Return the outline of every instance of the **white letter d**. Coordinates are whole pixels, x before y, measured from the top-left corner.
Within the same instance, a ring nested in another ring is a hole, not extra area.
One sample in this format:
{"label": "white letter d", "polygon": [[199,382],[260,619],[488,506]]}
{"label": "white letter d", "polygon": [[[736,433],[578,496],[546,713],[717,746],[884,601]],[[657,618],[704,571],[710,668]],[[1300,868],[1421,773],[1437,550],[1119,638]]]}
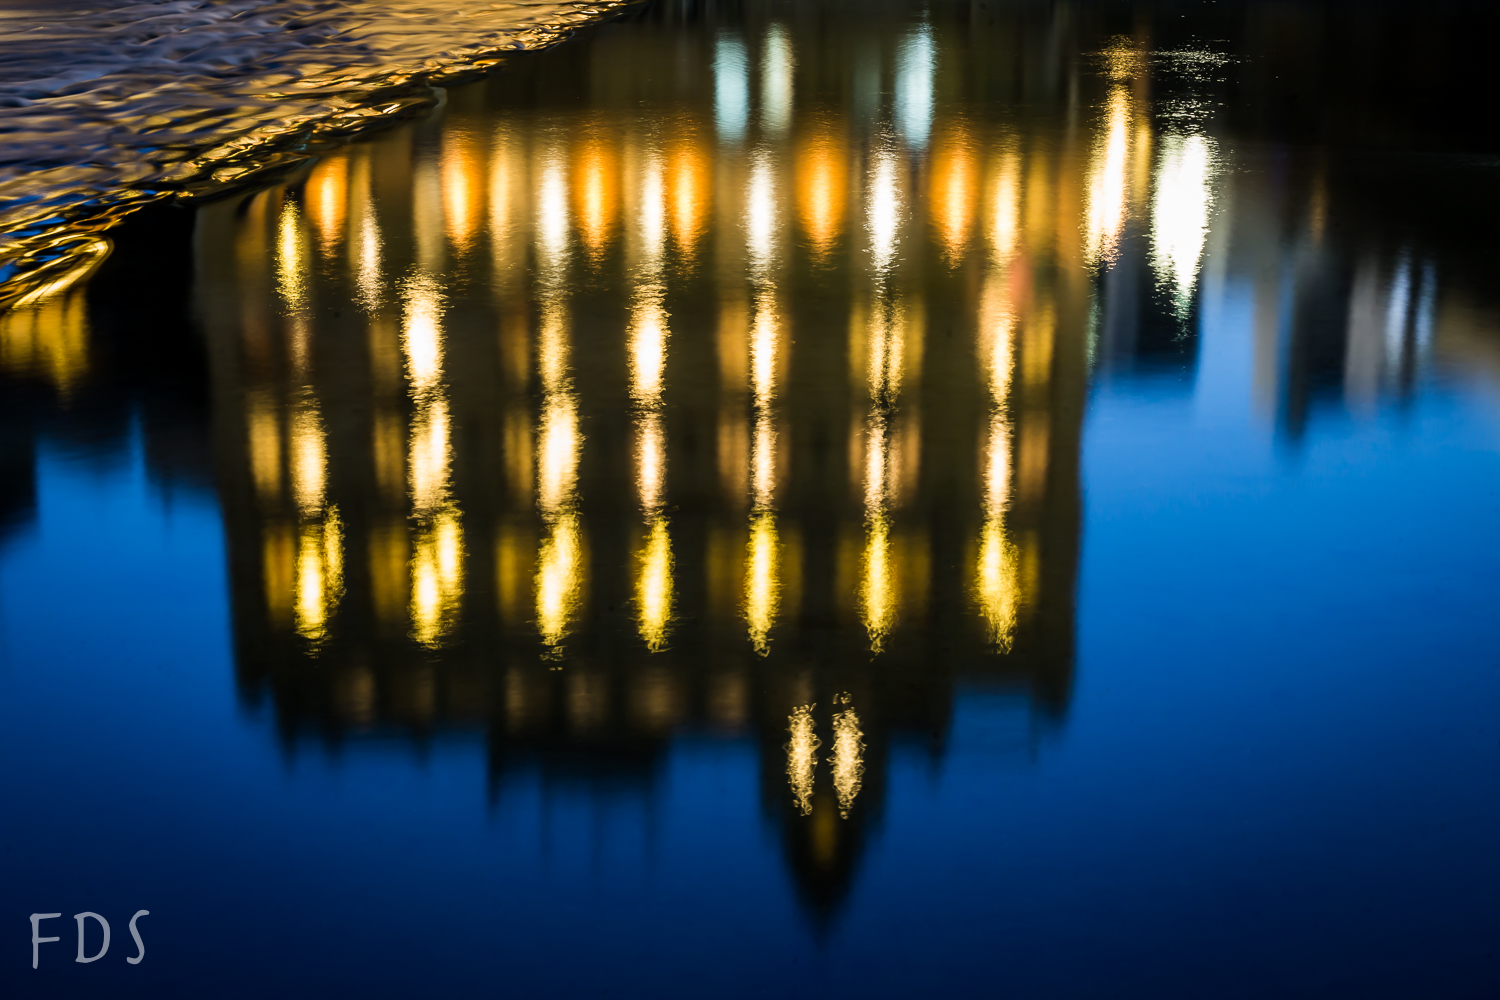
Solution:
{"label": "white letter d", "polygon": [[[78,925],[78,942],[76,962],[81,963],[91,963],[103,957],[109,948],[110,940],[110,928],[108,922],[99,914],[90,911],[74,914]],[[97,954],[91,957],[85,957],[85,926],[84,922],[86,918],[92,918],[98,921],[103,931],[103,943]]]}

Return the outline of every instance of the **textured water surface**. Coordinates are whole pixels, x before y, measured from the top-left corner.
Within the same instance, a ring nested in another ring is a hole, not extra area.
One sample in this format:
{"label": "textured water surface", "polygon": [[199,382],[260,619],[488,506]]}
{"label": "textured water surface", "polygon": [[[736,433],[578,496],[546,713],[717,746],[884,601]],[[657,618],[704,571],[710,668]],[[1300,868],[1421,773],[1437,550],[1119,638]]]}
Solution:
{"label": "textured water surface", "polygon": [[552,44],[568,30],[619,4],[515,1],[467,4],[409,0],[324,0],[156,0],[140,3],[7,4],[0,8],[0,268],[10,298],[30,292],[42,263],[52,278],[106,249],[86,233],[105,227],[120,209],[178,192],[208,193],[299,155],[310,139],[371,125],[434,100],[430,86],[492,65],[504,52]]}
{"label": "textured water surface", "polygon": [[[1487,56],[1495,16],[1486,5],[795,2],[643,4],[442,93],[257,183],[146,207],[104,235],[115,248],[90,276],[0,316],[0,903],[0,983],[6,997],[1150,997],[1494,997],[1500,824],[1500,315],[1493,234],[1500,217]],[[109,954],[79,965],[74,913],[111,921]],[[32,970],[29,914],[61,913],[49,923]],[[143,908],[144,962],[125,928]]]}

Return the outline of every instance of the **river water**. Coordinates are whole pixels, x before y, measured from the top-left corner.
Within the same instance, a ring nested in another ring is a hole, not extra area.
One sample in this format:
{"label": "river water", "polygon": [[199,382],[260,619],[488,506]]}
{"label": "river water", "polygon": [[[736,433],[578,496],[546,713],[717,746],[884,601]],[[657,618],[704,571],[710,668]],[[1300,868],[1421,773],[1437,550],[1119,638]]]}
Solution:
{"label": "river water", "polygon": [[[57,214],[48,246],[84,246],[48,290],[0,317],[0,895],[10,908],[0,974],[8,996],[1033,997],[1494,996],[1500,761],[1500,304],[1493,293],[1496,159],[1484,75],[1494,16],[1482,7],[1423,5],[671,1],[624,8],[493,8],[494,24],[546,23],[536,45],[587,22],[560,46],[505,56],[481,78],[438,90],[421,74],[346,142],[274,107],[254,126],[309,128],[251,171],[133,213]],[[135,205],[154,160],[97,145],[84,181],[16,174],[58,204]],[[470,36],[436,20],[457,42],[399,33],[403,58],[435,57]],[[343,38],[357,4],[326,4],[316,24]],[[78,149],[106,133],[61,116]],[[331,46],[324,76],[364,64]],[[199,29],[215,5],[177,5]]]}

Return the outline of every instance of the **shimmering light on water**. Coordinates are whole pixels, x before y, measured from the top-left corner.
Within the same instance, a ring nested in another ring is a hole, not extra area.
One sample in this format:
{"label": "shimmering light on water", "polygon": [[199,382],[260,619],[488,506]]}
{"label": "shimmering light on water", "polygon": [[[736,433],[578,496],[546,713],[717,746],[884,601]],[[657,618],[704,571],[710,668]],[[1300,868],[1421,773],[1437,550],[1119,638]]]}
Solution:
{"label": "shimmering light on water", "polygon": [[[512,54],[488,76],[438,95],[416,75],[368,109],[361,79],[334,90],[391,127],[312,146],[292,122],[267,187],[166,207],[114,231],[80,215],[47,294],[0,316],[0,718],[7,886],[37,912],[97,909],[116,923],[148,906],[146,963],[74,964],[68,935],[5,995],[74,996],[83,973],[112,996],[294,996],[838,995],[1483,996],[1495,992],[1493,743],[1500,339],[1482,239],[1493,205],[1486,142],[1452,130],[1453,83],[1485,22],[1457,34],[1421,11],[1265,4],[1173,10],[1086,4],[639,7],[545,54]],[[264,51],[300,108],[305,55]],[[341,31],[321,51],[351,74]]]}

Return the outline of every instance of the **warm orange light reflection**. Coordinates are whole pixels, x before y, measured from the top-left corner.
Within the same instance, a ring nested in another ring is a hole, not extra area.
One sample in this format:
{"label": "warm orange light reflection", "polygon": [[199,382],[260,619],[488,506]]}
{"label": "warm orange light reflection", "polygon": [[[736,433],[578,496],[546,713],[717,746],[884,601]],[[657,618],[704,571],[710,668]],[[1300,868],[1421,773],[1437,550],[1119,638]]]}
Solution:
{"label": "warm orange light reflection", "polygon": [[344,234],[348,199],[349,162],[347,153],[341,152],[324,158],[315,165],[309,174],[303,190],[303,205],[317,237],[322,252],[325,256],[334,254]]}
{"label": "warm orange light reflection", "polygon": [[978,169],[969,134],[963,126],[957,125],[943,131],[935,143],[931,161],[929,196],[930,212],[946,257],[950,263],[956,263],[966,252],[977,200]]}
{"label": "warm orange light reflection", "polygon": [[595,133],[590,135],[574,150],[572,174],[573,201],[582,242],[590,257],[597,260],[606,251],[618,212],[620,173],[619,156],[614,144],[605,136]]}
{"label": "warm orange light reflection", "polygon": [[708,213],[711,197],[711,164],[704,139],[695,129],[683,134],[667,151],[668,185],[673,237],[685,263],[691,262]]}
{"label": "warm orange light reflection", "polygon": [[465,130],[450,130],[445,136],[441,152],[441,168],[444,220],[448,238],[455,251],[462,253],[469,249],[475,236],[484,225],[485,172],[481,152],[474,137]]}
{"label": "warm orange light reflection", "polygon": [[824,256],[832,250],[842,232],[847,195],[848,170],[846,146],[838,123],[830,123],[822,127],[811,129],[798,143],[795,161],[795,172],[799,220],[815,255]]}

